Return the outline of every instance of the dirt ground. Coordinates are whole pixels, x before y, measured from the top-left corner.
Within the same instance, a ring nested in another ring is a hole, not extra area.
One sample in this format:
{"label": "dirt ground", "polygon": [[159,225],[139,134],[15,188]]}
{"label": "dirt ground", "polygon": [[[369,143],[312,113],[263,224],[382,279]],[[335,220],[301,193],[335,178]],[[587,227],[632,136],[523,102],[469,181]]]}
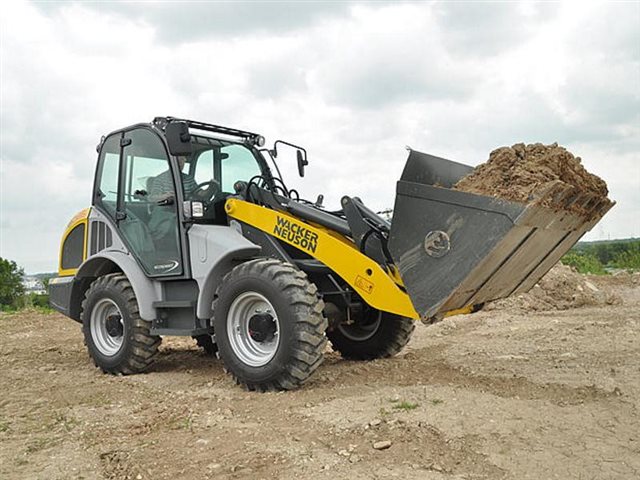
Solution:
{"label": "dirt ground", "polygon": [[[125,377],[107,376],[93,367],[84,348],[79,325],[57,314],[24,313],[0,316],[0,478],[76,479],[202,479],[417,479],[448,480],[477,479],[640,479],[640,283],[627,278],[590,279],[597,288],[614,292],[621,302],[561,310],[538,310],[504,307],[449,319],[428,328],[420,324],[407,349],[396,358],[365,363],[345,361],[332,352],[310,382],[301,390],[283,393],[248,393],[233,384],[217,360],[198,351],[191,339],[165,339],[159,360],[148,374]],[[373,449],[374,442],[390,441],[388,449]]]}

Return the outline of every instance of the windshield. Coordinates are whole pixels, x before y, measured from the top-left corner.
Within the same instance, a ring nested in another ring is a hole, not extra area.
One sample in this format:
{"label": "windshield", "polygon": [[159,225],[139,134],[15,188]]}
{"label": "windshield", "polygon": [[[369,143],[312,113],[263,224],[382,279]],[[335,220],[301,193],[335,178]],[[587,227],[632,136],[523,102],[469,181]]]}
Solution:
{"label": "windshield", "polygon": [[[262,169],[252,150],[245,145],[228,141],[200,136],[192,135],[193,154],[186,158],[182,176],[183,189],[187,200],[202,201],[211,205],[205,210],[205,219],[212,220],[222,220],[224,201],[227,196],[235,193],[233,186],[238,180],[247,182],[257,175],[262,175]],[[202,192],[205,188],[209,192]]]}

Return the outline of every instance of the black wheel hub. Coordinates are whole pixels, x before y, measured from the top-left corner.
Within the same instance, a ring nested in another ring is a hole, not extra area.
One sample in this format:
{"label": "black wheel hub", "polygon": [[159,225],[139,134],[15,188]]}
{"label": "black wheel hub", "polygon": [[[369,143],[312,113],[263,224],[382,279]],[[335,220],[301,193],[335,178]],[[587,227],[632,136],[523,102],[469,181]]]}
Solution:
{"label": "black wheel hub", "polygon": [[277,327],[273,317],[267,313],[260,313],[252,316],[249,320],[249,335],[254,341],[259,342],[271,341],[275,335]]}
{"label": "black wheel hub", "polygon": [[112,337],[119,337],[123,335],[123,327],[120,315],[114,315],[107,317],[105,324],[106,329],[108,334]]}

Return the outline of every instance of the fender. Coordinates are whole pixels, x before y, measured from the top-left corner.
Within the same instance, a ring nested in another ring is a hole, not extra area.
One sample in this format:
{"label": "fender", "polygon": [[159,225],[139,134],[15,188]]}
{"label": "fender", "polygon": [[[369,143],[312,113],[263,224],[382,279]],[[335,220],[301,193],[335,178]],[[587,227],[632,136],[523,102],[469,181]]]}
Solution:
{"label": "fender", "polygon": [[213,315],[213,302],[217,288],[226,274],[241,261],[261,255],[261,247],[242,236],[234,226],[202,225],[195,224],[188,231],[190,259],[193,279],[198,283],[199,291],[196,314],[199,319],[210,319]]}
{"label": "fender", "polygon": [[88,258],[80,267],[75,275],[74,288],[74,295],[76,288],[79,288],[82,283],[77,281],[83,278],[95,277],[120,270],[124,273],[131,284],[138,303],[139,310],[141,318],[148,321],[153,321],[156,317],[156,309],[152,306],[153,302],[162,300],[162,294],[160,282],[149,279],[144,273],[131,255],[118,251],[102,251]]}

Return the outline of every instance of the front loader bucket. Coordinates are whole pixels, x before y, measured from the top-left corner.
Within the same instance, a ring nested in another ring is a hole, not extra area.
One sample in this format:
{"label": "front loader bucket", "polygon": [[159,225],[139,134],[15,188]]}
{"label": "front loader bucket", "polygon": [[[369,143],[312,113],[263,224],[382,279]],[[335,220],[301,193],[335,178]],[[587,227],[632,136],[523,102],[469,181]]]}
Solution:
{"label": "front loader bucket", "polygon": [[449,311],[528,291],[587,231],[591,229],[614,204],[610,200],[578,192],[575,188],[558,181],[537,193],[532,201],[526,204],[450,189],[456,182],[472,171],[472,167],[412,150],[398,185],[389,240],[389,249],[408,293],[417,312],[426,320]]}

